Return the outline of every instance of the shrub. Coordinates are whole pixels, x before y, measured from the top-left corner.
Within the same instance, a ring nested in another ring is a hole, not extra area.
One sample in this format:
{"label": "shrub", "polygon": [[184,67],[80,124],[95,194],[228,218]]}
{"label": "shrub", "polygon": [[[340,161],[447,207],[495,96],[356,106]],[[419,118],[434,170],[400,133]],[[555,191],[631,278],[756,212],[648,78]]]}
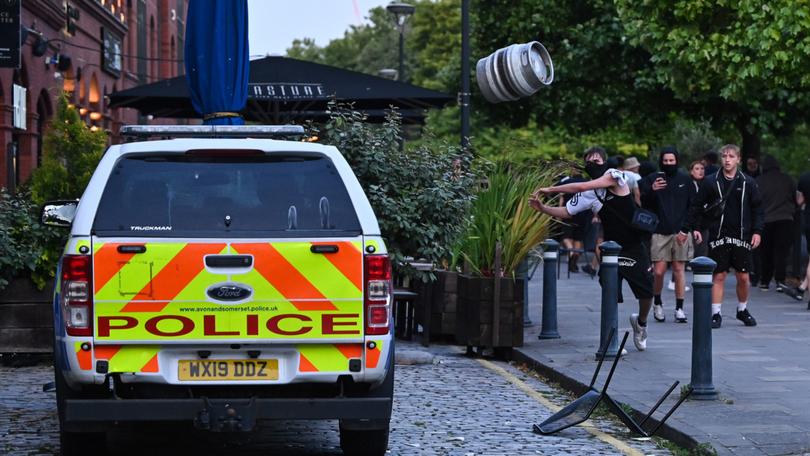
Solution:
{"label": "shrub", "polygon": [[47,200],[80,198],[106,146],[107,136],[103,131],[92,131],[80,118],[75,108],[71,107],[63,95],[57,102],[57,112],[44,138],[44,154],[42,166],[35,170],[29,183],[29,190],[13,196],[3,191],[0,211],[0,241],[3,245],[0,249],[0,290],[4,287],[11,278],[28,275],[41,290],[48,280],[54,277],[57,263],[67,239],[67,230],[41,225],[39,218],[39,207]]}
{"label": "shrub", "polygon": [[12,278],[29,275],[37,287],[42,289],[48,280],[54,276],[55,266],[65,241],[66,231],[42,225],[39,220],[39,208],[33,204],[28,194],[23,192],[13,195],[0,188],[0,290],[4,289]]}
{"label": "shrub", "polygon": [[44,138],[43,148],[44,152],[42,166],[34,171],[31,181],[31,196],[38,205],[48,200],[77,198],[81,196],[104,151],[107,141],[106,133],[100,130],[92,131],[80,118],[77,110],[69,105],[66,97],[60,96],[57,105],[57,112]]}
{"label": "shrub", "polygon": [[372,125],[366,122],[363,115],[348,108],[332,104],[330,120],[317,130],[322,142],[336,146],[351,165],[366,193],[375,212],[397,273],[412,276],[418,275],[414,270],[403,265],[406,256],[426,259],[438,264],[447,264],[451,256],[451,248],[466,224],[477,174],[471,170],[472,156],[462,153],[459,147],[433,140],[425,140],[414,146],[401,151],[401,117],[393,110],[383,125]]}

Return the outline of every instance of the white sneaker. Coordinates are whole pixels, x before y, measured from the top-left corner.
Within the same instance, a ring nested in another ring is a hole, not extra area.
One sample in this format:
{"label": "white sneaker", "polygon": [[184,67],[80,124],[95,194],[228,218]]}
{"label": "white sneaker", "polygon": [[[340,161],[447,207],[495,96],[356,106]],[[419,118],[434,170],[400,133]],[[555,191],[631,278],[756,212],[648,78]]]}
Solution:
{"label": "white sneaker", "polygon": [[663,306],[662,304],[654,304],[653,307],[653,315],[655,320],[659,322],[664,322],[665,320],[665,316]]}
{"label": "white sneaker", "polygon": [[646,350],[647,334],[647,328],[641,326],[638,322],[638,314],[632,314],[630,317],[630,323],[632,327],[633,331],[633,340],[636,347],[640,352]]}
{"label": "white sneaker", "polygon": [[[670,281],[668,284],[667,289],[671,291],[674,291],[675,289],[675,285],[674,281]],[[687,285],[685,285],[685,291],[689,292],[691,288]]]}
{"label": "white sneaker", "polygon": [[675,321],[678,323],[687,323],[687,318],[683,309],[675,309],[675,315],[674,313]]}

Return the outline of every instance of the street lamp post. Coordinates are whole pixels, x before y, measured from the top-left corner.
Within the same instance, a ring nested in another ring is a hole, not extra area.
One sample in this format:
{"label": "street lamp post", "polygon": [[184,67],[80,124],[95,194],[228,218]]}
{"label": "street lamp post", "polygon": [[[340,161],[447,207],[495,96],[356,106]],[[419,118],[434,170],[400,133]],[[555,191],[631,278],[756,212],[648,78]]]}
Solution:
{"label": "street lamp post", "polygon": [[462,33],[461,56],[461,74],[462,78],[461,83],[460,103],[461,119],[461,144],[462,150],[467,151],[469,148],[470,126],[470,70],[469,66],[470,52],[469,37],[470,31],[469,14],[470,0],[462,0]]}
{"label": "street lamp post", "polygon": [[387,11],[392,14],[395,23],[399,32],[399,67],[397,79],[404,82],[405,81],[404,74],[404,26],[408,18],[416,11],[414,6],[406,3],[396,2],[392,2],[385,7]]}

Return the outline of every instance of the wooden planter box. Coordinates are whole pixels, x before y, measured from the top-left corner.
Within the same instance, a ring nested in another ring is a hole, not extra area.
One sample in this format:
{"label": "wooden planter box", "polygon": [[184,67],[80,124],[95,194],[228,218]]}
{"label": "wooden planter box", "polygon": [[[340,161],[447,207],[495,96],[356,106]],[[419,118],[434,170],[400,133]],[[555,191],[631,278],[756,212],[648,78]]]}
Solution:
{"label": "wooden planter box", "polygon": [[53,330],[52,299],[53,283],[49,282],[42,291],[38,290],[28,278],[19,278],[11,281],[6,288],[0,291],[0,353],[51,353],[53,344]]}
{"label": "wooden planter box", "polygon": [[[523,289],[523,279],[502,278],[498,279],[492,278],[474,277],[461,274],[458,277],[458,296],[456,312],[456,339],[458,343],[471,347],[481,347],[504,348],[519,347],[523,345]],[[500,280],[500,288],[498,332],[497,338],[494,337],[494,324],[493,319],[495,300],[495,280]]]}
{"label": "wooden planter box", "polygon": [[417,307],[417,318],[423,329],[428,331],[429,339],[434,340],[451,340],[455,338],[456,329],[457,283],[458,273],[449,271],[436,271],[437,281],[425,283],[420,281],[413,283],[413,289],[419,296]]}

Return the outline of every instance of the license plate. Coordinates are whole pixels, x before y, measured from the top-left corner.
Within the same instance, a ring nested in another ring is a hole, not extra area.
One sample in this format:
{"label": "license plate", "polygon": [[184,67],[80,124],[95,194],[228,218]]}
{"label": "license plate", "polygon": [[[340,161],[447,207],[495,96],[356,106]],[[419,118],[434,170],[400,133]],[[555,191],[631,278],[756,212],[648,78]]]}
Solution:
{"label": "license plate", "polygon": [[182,381],[220,381],[227,380],[236,381],[259,380],[277,380],[279,375],[278,368],[278,360],[274,359],[256,360],[215,360],[180,360],[178,367],[178,378]]}

